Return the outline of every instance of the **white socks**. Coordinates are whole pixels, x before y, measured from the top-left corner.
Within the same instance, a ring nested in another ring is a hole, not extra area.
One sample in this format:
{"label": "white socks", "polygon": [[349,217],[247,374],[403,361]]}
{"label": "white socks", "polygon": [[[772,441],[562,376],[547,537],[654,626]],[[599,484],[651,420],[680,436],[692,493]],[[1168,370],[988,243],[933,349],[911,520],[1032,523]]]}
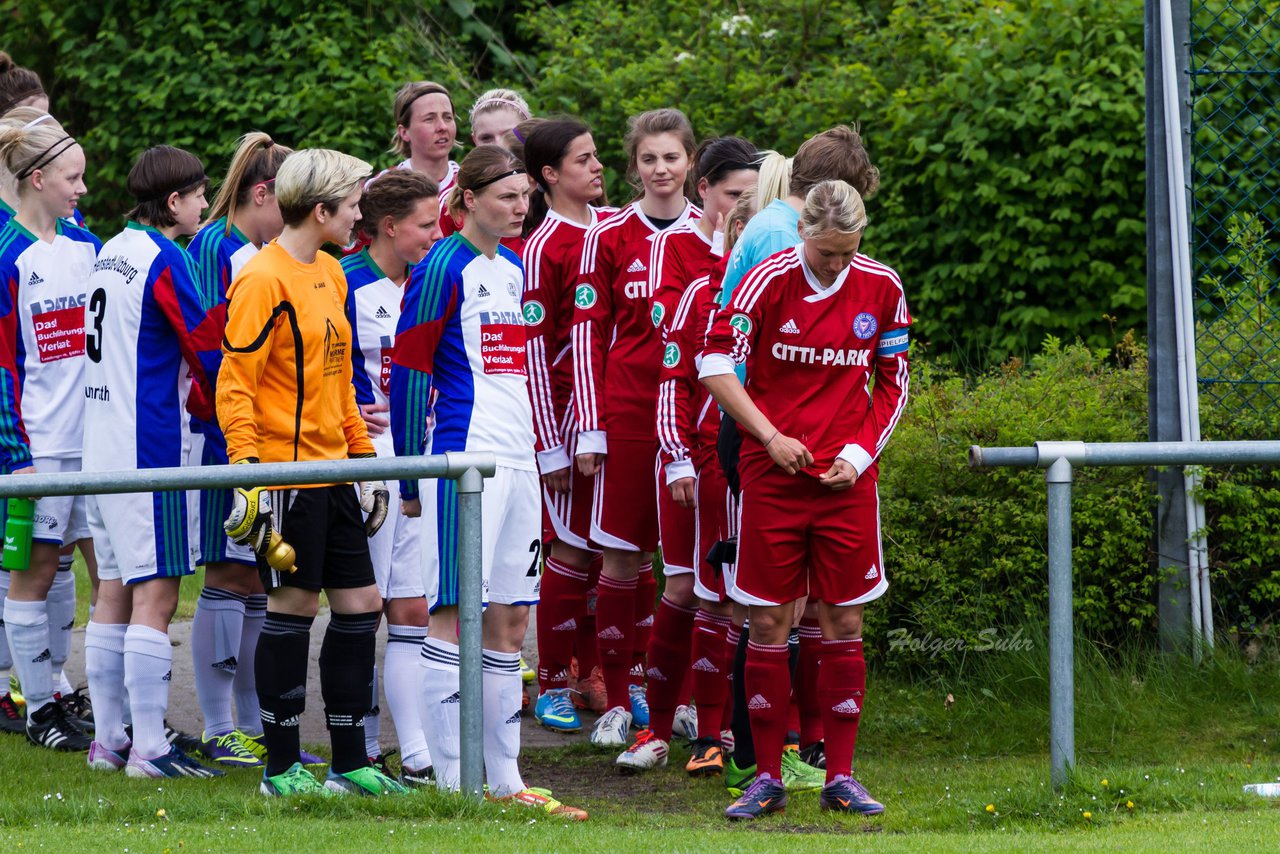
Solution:
{"label": "white socks", "polygon": [[103,624],[90,621],[86,629],[85,638],[85,666],[95,724],[94,739],[104,747],[119,752],[129,743],[124,730],[125,678],[124,652],[127,624]]}
{"label": "white socks", "polygon": [[204,722],[204,732],[210,736],[221,736],[234,730],[231,705],[234,680],[240,666],[241,638],[245,615],[245,597],[228,590],[205,587],[198,599],[192,625],[191,647],[196,691]]}
{"label": "white socks", "polygon": [[15,601],[6,597],[4,607],[4,614],[9,645],[13,660],[13,669],[17,672],[27,704],[27,717],[52,701],[53,689],[51,659],[49,644],[49,624],[45,601]]}
{"label": "white socks", "polygon": [[133,726],[133,749],[144,759],[158,758],[168,752],[169,745],[165,736],[164,716],[167,710],[172,666],[172,648],[167,634],[143,625],[130,625],[125,633],[124,654],[124,681],[129,695]]}
{"label": "white socks", "polygon": [[423,670],[421,701],[421,716],[434,765],[437,784],[441,790],[456,791],[460,788],[460,707],[459,684],[459,649],[457,645],[429,637],[422,644],[420,657]]}
{"label": "white socks", "polygon": [[59,566],[46,599],[46,606],[49,624],[49,647],[51,654],[51,666],[54,691],[65,694],[71,693],[71,686],[63,672],[70,650],[76,607],[76,586],[74,574],[71,570],[73,555],[65,555],[59,557]]}
{"label": "white socks", "polygon": [[267,613],[267,594],[251,594],[246,598],[243,625],[238,656],[238,664],[233,684],[238,726],[242,733],[259,736],[262,732],[261,716],[255,676],[255,660],[257,645]]}
{"label": "white socks", "polygon": [[520,748],[521,679],[518,653],[499,652],[485,649],[483,653],[483,721],[485,770],[490,792],[496,797],[504,797],[525,789],[517,764]]}
{"label": "white socks", "polygon": [[12,659],[5,629],[4,616],[4,601],[8,594],[10,575],[9,571],[0,571],[0,697],[9,692],[8,679],[12,665]]}
{"label": "white socks", "polygon": [[384,686],[389,711],[393,720],[398,738],[403,766],[420,772],[433,764],[422,723],[420,704],[422,693],[423,669],[419,663],[422,645],[427,633],[426,627],[388,624],[388,636],[383,667]]}

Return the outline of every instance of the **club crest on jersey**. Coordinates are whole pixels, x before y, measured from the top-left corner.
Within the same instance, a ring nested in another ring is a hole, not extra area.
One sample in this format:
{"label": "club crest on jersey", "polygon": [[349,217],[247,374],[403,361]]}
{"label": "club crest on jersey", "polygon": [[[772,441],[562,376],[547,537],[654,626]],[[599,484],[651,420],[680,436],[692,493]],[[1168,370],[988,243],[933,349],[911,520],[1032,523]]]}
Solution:
{"label": "club crest on jersey", "polygon": [[525,323],[530,326],[535,326],[542,322],[545,316],[545,310],[543,305],[537,301],[530,301],[525,303],[522,310]]}
{"label": "club crest on jersey", "polygon": [[654,327],[659,328],[665,313],[665,307],[660,303],[655,303],[651,312],[651,320]]}
{"label": "club crest on jersey", "polygon": [[878,325],[876,318],[871,314],[867,312],[861,312],[855,318],[852,325],[852,329],[855,335],[860,339],[865,340],[872,337],[877,333]]}
{"label": "club crest on jersey", "polygon": [[750,319],[746,314],[738,313],[733,316],[730,321],[730,326],[745,335],[750,334],[752,330],[752,323]]}
{"label": "club crest on jersey", "polygon": [[594,306],[597,300],[597,295],[595,290],[590,284],[581,284],[575,291],[575,305],[579,308],[584,309],[588,309]]}
{"label": "club crest on jersey", "polygon": [[663,365],[668,368],[675,368],[679,363],[681,354],[678,345],[673,342],[667,344],[664,352]]}

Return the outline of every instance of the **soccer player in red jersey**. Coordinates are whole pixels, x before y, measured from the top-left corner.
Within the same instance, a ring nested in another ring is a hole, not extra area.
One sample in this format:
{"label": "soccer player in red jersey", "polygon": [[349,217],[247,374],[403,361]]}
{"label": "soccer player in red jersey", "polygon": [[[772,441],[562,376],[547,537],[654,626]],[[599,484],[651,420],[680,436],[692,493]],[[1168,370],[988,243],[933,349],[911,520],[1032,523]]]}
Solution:
{"label": "soccer player in red jersey", "polygon": [[[818,603],[823,642],[817,682],[826,740],[826,781],[820,801],[824,809],[877,815],[884,810],[851,775],[854,743],[866,689],[861,637],[863,607],[887,589],[879,529],[876,462],[902,414],[907,400],[909,314],[899,278],[892,269],[857,252],[867,218],[859,193],[843,181],[823,181],[808,192],[800,218],[801,245],[773,255],[749,273],[708,333],[699,374],[711,394],[744,433],[739,469],[741,477],[738,565],[730,583],[730,596],[749,607],[751,638],[744,677],[758,770],[756,780],[725,812],[729,819],[752,819],[786,807],[781,765],[791,684],[786,643],[796,600],[807,594]],[[748,379],[745,388],[734,372],[737,363],[746,363]]]}
{"label": "soccer player in red jersey", "polygon": [[489,90],[480,95],[469,111],[472,141],[477,145],[488,144],[502,144],[504,135],[520,123],[529,120],[532,114],[526,101],[519,93],[511,89],[500,88]]}
{"label": "soccer player in red jersey", "polygon": [[637,624],[651,623],[653,588],[637,582],[658,542],[654,460],[658,449],[654,417],[662,345],[651,323],[651,240],[657,233],[701,215],[688,198],[691,160],[695,147],[692,129],[683,112],[661,108],[632,117],[626,140],[630,177],[638,180],[642,195],[616,215],[588,230],[574,296],[575,312],[572,334],[575,409],[579,431],[576,458],[581,474],[595,478],[591,538],[605,551],[596,608],[600,663],[606,685],[608,709],[591,735],[592,743],[622,747],[635,712],[648,716],[641,685],[631,691],[627,679],[635,650],[647,648],[647,634]]}
{"label": "soccer player in red jersey", "polygon": [[526,169],[535,184],[525,225],[527,236],[522,255],[526,276],[523,304],[527,340],[526,351],[537,454],[543,489],[543,539],[547,544],[538,617],[539,697],[534,709],[537,722],[550,729],[567,733],[579,731],[582,725],[569,695],[568,675],[580,621],[584,620],[593,559],[600,553],[590,543],[592,481],[571,465],[577,446],[577,430],[573,412],[573,356],[570,345],[570,328],[574,314],[574,293],[587,229],[609,216],[614,209],[593,206],[603,195],[603,171],[589,127],[574,118],[542,120],[525,138],[522,153]]}
{"label": "soccer player in red jersey", "polygon": [[[695,592],[694,572],[701,560],[695,555],[694,464],[689,451],[692,418],[677,419],[673,383],[664,381],[659,389],[656,426],[661,450],[657,465],[666,472],[655,487],[666,589],[657,609],[647,651],[648,699],[651,713],[649,728],[640,732],[635,743],[619,756],[616,763],[626,773],[664,766],[680,701],[690,660],[690,640],[701,597],[717,610],[716,618],[727,621],[730,611]],[[681,349],[668,340],[672,313],[693,282],[705,281],[723,251],[723,222],[741,194],[756,184],[760,153],[751,143],[738,137],[723,137],[704,142],[695,156],[695,176],[704,207],[702,218],[666,230],[653,239],[648,273],[655,296],[650,319],[665,345],[663,371],[678,367]],[[687,711],[681,714],[681,735],[695,737],[695,725]],[[711,659],[698,661],[703,668],[715,666]]]}

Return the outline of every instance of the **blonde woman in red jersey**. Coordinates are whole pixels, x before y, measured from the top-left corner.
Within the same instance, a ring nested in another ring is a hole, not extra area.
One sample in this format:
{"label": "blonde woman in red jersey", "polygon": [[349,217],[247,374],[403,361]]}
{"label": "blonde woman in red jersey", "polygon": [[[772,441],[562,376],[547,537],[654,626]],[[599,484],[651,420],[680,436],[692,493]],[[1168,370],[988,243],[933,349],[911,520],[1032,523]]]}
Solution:
{"label": "blonde woman in red jersey", "polygon": [[[617,766],[629,773],[665,766],[678,710],[681,736],[696,737],[696,725],[690,707],[679,708],[690,660],[690,640],[701,597],[705,606],[704,622],[727,620],[731,608],[710,590],[695,592],[695,570],[705,555],[695,555],[696,514],[694,508],[695,470],[688,437],[692,431],[677,421],[673,383],[665,382],[659,387],[656,423],[660,449],[657,462],[660,472],[656,489],[665,589],[657,610],[647,650],[648,699],[650,706],[650,728],[641,730],[635,743],[617,758]],[[703,217],[666,230],[653,238],[648,273],[654,297],[651,311],[652,331],[664,343],[663,366],[671,367],[680,360],[680,347],[667,341],[672,314],[690,283],[707,278],[723,250],[723,233],[719,230],[740,195],[757,183],[760,153],[753,144],[737,136],[705,141],[694,158],[698,192],[704,203]],[[704,667],[715,665],[709,658],[698,662]]]}
{"label": "blonde woman in red jersey", "polygon": [[642,567],[647,568],[658,543],[654,461],[658,448],[654,417],[662,345],[650,321],[652,289],[648,270],[654,236],[701,214],[688,199],[691,160],[695,147],[691,125],[683,113],[668,107],[632,117],[626,141],[630,178],[639,180],[640,198],[588,232],[574,298],[575,311],[572,337],[575,407],[579,432],[576,459],[581,474],[595,478],[591,538],[604,552],[596,609],[598,648],[609,708],[597,723],[590,740],[597,745],[623,746],[635,715],[645,727],[648,710],[642,686],[628,686],[628,674],[636,651],[646,649],[654,596],[651,580],[637,587]]}
{"label": "blonde woman in red jersey", "polygon": [[[728,588],[734,600],[748,606],[751,631],[744,680],[758,771],[756,780],[726,812],[729,819],[752,819],[786,808],[781,766],[791,686],[787,640],[796,601],[807,595],[818,604],[822,643],[817,685],[826,740],[826,782],[819,802],[824,809],[868,815],[884,810],[851,775],[854,744],[865,695],[866,670],[861,641],[863,607],[888,589],[880,540],[876,462],[906,407],[909,374],[908,345],[910,318],[900,280],[892,269],[857,252],[867,220],[861,197],[851,185],[839,180],[820,182],[807,193],[799,218],[801,245],[778,252],[753,268],[708,332],[699,373],[709,392],[743,432],[738,563]],[[747,387],[734,374],[735,364],[747,365]]]}
{"label": "blonde woman in red jersey", "polygon": [[599,551],[590,544],[592,481],[572,466],[578,440],[572,402],[573,380],[570,327],[574,314],[574,293],[587,229],[606,218],[613,209],[592,206],[603,194],[603,170],[590,129],[581,121],[566,118],[543,120],[525,137],[521,155],[535,188],[526,222],[527,236],[523,253],[526,278],[523,307],[526,324],[529,383],[544,501],[543,539],[548,545],[538,611],[539,695],[534,714],[540,724],[557,732],[576,733],[582,726],[569,694],[568,676],[580,622],[586,617],[586,594],[592,583],[591,566]]}

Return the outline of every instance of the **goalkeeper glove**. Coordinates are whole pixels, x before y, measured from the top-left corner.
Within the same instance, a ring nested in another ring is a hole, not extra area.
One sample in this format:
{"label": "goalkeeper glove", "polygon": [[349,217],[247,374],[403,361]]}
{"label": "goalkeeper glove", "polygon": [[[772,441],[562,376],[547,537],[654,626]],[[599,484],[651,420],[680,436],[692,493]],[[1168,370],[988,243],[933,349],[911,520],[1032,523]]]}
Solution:
{"label": "goalkeeper glove", "polygon": [[[263,487],[244,488],[238,487],[233,489],[233,506],[224,526],[227,535],[235,543],[248,546],[275,570],[291,572],[296,571],[294,550],[273,527],[269,491]],[[253,461],[244,459],[241,463],[248,463]]]}
{"label": "goalkeeper glove", "polygon": [[382,526],[387,516],[389,503],[389,490],[384,481],[360,482],[360,506],[368,514],[365,524],[366,535],[372,538]]}

